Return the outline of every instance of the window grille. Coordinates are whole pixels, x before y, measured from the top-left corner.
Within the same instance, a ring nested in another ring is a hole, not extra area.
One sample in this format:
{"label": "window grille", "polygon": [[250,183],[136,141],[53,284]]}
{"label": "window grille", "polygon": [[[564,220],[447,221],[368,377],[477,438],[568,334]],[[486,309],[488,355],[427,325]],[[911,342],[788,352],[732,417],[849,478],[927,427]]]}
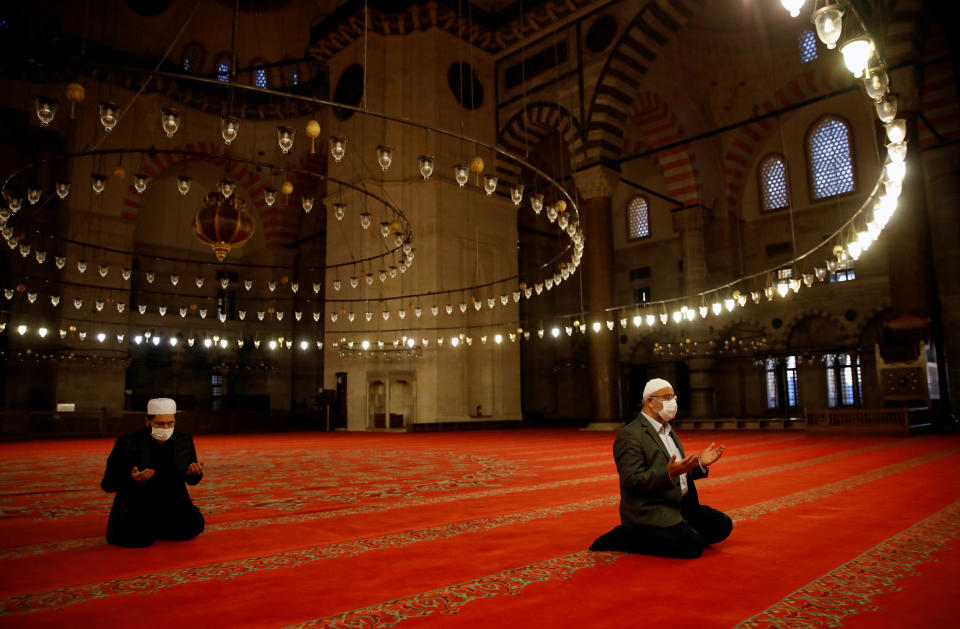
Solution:
{"label": "window grille", "polygon": [[816,38],[812,30],[804,30],[800,35],[798,40],[800,59],[802,63],[808,63],[818,58],[816,42]]}
{"label": "window grille", "polygon": [[635,240],[648,237],[650,236],[649,209],[647,199],[641,195],[637,195],[632,198],[628,204],[627,217],[628,240]]}
{"label": "window grille", "polygon": [[835,117],[827,116],[816,123],[811,129],[808,137],[807,150],[814,199],[818,200],[838,196],[855,190],[854,166],[852,160],[850,129],[847,123]]}
{"label": "window grille", "polygon": [[761,203],[763,211],[767,212],[782,209],[789,207],[787,174],[785,161],[781,155],[770,155],[760,163],[758,175],[760,186]]}

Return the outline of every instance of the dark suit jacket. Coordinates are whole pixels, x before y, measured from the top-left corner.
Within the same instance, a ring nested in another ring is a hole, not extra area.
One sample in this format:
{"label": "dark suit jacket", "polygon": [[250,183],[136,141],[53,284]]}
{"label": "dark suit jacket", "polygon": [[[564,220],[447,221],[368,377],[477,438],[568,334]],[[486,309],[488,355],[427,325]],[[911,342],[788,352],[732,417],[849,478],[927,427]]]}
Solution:
{"label": "dark suit jacket", "polygon": [[[708,476],[699,466],[687,473],[688,491],[686,497],[682,494],[679,477],[671,478],[668,472],[669,452],[647,418],[640,414],[619,432],[614,444],[614,455],[620,479],[620,513],[622,524],[626,526],[650,526],[669,527],[682,521],[681,509],[684,503],[699,505],[694,480]],[[671,435],[681,454],[685,455],[676,433],[672,431]]]}
{"label": "dark suit jacket", "polygon": [[[152,438],[148,427],[118,438],[108,458],[106,470],[100,486],[106,492],[116,492],[108,523],[108,537],[123,513],[139,500],[149,498],[150,490],[149,481],[142,483],[132,479],[131,472],[134,466],[141,470],[152,468],[150,445]],[[197,461],[197,457],[192,436],[175,430],[170,438],[173,449],[174,466],[186,484],[197,485],[203,476],[190,476],[185,473],[190,464]],[[184,484],[178,497],[187,505],[193,505],[187,489]]]}

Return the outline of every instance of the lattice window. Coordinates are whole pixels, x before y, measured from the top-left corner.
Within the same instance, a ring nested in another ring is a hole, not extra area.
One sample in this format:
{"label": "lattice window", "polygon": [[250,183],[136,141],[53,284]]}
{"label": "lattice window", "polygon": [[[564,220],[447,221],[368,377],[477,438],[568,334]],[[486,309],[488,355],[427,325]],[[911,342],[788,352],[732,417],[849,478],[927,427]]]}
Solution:
{"label": "lattice window", "polygon": [[630,200],[627,210],[627,235],[629,240],[634,240],[649,237],[650,233],[649,207],[647,199],[640,195],[636,195]]}
{"label": "lattice window", "polygon": [[828,403],[829,407],[850,406],[859,406],[862,398],[862,372],[860,368],[859,355],[843,354],[828,354],[826,358],[826,372],[828,395]]}
{"label": "lattice window", "polygon": [[787,173],[785,159],[780,155],[773,154],[761,161],[758,169],[761,203],[763,211],[770,211],[782,209],[789,207]]}
{"label": "lattice window", "polygon": [[[252,73],[253,85],[260,88],[268,88],[268,80],[267,69],[261,65],[260,67],[255,67]],[[252,65],[256,66],[265,63],[261,60],[257,60]]]}
{"label": "lattice window", "polygon": [[182,62],[183,70],[187,72],[198,72],[203,58],[203,48],[197,43],[190,43],[184,48]]}
{"label": "lattice window", "polygon": [[769,357],[765,363],[766,379],[765,377],[766,387],[767,409],[775,409],[779,407],[779,397],[777,371],[777,364],[775,359]]}
{"label": "lattice window", "polygon": [[823,199],[840,195],[855,191],[854,165],[852,159],[852,151],[850,129],[846,122],[836,117],[824,116],[812,127],[808,135],[807,150],[814,199]]}
{"label": "lattice window", "polygon": [[284,75],[287,86],[297,86],[300,82],[300,75],[298,66],[295,64],[290,64],[285,66],[284,67]]}
{"label": "lattice window", "polygon": [[798,406],[798,380],[796,356],[787,356],[785,362],[785,379],[786,397],[789,408],[794,408]]}
{"label": "lattice window", "polygon": [[818,58],[816,42],[817,40],[812,30],[804,30],[799,37],[798,42],[800,58],[802,63],[808,63]]}
{"label": "lattice window", "polygon": [[217,80],[224,82],[229,82],[230,80],[231,69],[229,56],[224,55],[219,58],[217,65]]}

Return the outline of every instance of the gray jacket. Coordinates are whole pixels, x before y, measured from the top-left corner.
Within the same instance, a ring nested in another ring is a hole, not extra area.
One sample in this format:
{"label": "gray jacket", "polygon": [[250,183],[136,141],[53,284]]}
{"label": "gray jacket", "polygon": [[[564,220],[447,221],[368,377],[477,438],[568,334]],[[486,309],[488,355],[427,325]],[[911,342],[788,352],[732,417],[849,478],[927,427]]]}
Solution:
{"label": "gray jacket", "polygon": [[[688,489],[686,496],[682,494],[679,477],[671,478],[668,471],[669,454],[660,437],[642,413],[619,432],[614,444],[614,455],[620,479],[620,514],[622,524],[626,526],[648,526],[669,527],[682,521],[681,509],[684,504],[699,504],[694,480],[708,476],[698,465],[687,473]],[[685,456],[683,448],[674,430],[671,435],[681,455]]]}

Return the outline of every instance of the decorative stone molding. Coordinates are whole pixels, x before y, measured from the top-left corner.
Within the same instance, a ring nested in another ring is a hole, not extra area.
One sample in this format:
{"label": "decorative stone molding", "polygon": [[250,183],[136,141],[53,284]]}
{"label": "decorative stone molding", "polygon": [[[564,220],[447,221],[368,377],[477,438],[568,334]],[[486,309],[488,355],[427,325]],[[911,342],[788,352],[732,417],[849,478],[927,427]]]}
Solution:
{"label": "decorative stone molding", "polygon": [[596,165],[575,173],[574,177],[580,197],[585,200],[600,198],[611,198],[620,177],[620,172],[603,165]]}

